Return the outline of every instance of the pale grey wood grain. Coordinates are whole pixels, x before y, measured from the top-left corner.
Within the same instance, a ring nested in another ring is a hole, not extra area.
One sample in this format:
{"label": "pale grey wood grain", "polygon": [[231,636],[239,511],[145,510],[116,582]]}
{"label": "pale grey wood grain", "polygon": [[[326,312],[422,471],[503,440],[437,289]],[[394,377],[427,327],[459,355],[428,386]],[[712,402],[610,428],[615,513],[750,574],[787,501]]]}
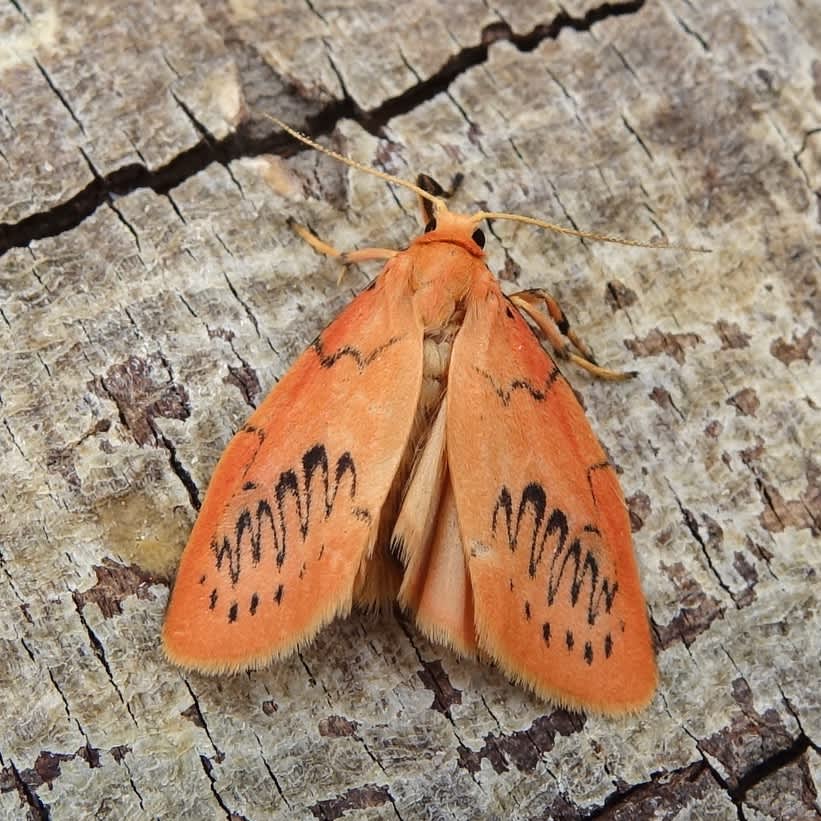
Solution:
{"label": "pale grey wood grain", "polygon": [[[806,818],[817,812],[819,495],[818,256],[819,120],[818,17],[809,4],[783,1],[764,7],[667,2],[600,10],[592,3],[562,4],[575,23],[538,43],[520,39],[564,20],[556,4],[464,3],[441,16],[441,4],[321,3],[307,4],[10,4],[0,11],[0,221],[18,232],[0,260],[0,641],[0,812],[4,817],[487,818],[609,817]],[[498,221],[488,230],[488,255],[509,290],[546,285],[559,297],[574,325],[607,365],[640,370],[635,381],[614,386],[571,374],[631,502],[637,555],[659,645],[660,691],[646,712],[618,721],[570,716],[533,698],[484,663],[464,660],[430,643],[392,614],[335,622],[297,657],[252,674],[220,679],[181,674],[162,659],[158,637],[169,582],[214,465],[232,434],[305,346],[374,272],[351,270],[337,286],[338,269],[293,237],[284,220],[292,214],[338,246],[402,245],[419,230],[413,198],[307,151],[285,160],[267,154],[265,110],[299,124],[309,115],[330,129],[338,111],[379,113],[380,137],[345,119],[324,139],[361,160],[409,177],[422,169],[446,183],[457,169],[467,174],[453,207],[515,210],[594,230],[710,246],[709,256],[581,243]],[[449,65],[455,77],[440,93],[401,98]],[[69,231],[48,219],[80,195]],[[129,167],[146,173],[133,185],[113,185]],[[170,187],[158,177],[170,165],[178,170]],[[97,174],[102,195],[82,199]],[[503,38],[477,57],[482,39]]]}

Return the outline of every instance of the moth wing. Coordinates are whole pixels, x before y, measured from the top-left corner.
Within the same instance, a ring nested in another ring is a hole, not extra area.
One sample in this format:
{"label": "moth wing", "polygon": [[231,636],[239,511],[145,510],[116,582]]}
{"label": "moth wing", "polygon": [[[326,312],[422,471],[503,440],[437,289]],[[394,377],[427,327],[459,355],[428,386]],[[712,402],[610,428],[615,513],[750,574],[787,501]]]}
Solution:
{"label": "moth wing", "polygon": [[358,296],[300,357],[229,444],[217,466],[181,562],[164,623],[163,641],[168,658],[183,666],[215,672],[257,667],[311,639],[324,624],[349,610],[375,546],[382,511],[411,430],[422,379],[422,327],[414,313],[399,259],[394,259],[370,287]]}
{"label": "moth wing", "polygon": [[653,695],[657,678],[652,640],[631,541],[629,521],[618,481],[572,390],[516,308],[495,287],[486,296],[472,300],[453,346],[448,385],[447,457],[474,600],[478,647],[490,655],[510,676],[560,704],[616,714],[643,707]]}
{"label": "moth wing", "polygon": [[402,583],[398,593],[399,604],[413,612],[417,627],[434,641],[448,645],[467,655],[474,655],[476,647],[472,593],[464,552],[459,533],[455,500],[447,469],[445,448],[446,418],[446,402],[442,402],[428,433],[428,437],[413,469],[392,536],[392,552],[400,557],[405,567]]}

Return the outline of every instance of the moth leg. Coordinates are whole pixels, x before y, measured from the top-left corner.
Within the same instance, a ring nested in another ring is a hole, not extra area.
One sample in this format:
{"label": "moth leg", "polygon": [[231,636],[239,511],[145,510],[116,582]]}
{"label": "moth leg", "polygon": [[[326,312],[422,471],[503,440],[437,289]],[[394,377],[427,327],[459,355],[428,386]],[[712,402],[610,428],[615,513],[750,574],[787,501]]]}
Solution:
{"label": "moth leg", "polygon": [[[388,260],[395,256],[400,251],[384,248],[366,248],[343,252],[323,241],[308,228],[296,222],[293,218],[289,218],[287,224],[296,234],[313,248],[317,253],[337,259],[345,266],[352,264],[377,260]],[[338,280],[341,282],[344,275],[344,266]]]}
{"label": "moth leg", "polygon": [[[457,172],[452,179],[450,189],[446,190],[443,186],[430,176],[425,174],[419,174],[417,177],[417,186],[436,197],[449,198],[454,195],[457,190],[460,186],[464,178],[463,173]],[[423,197],[419,197],[419,202],[422,221],[422,225],[428,225],[434,217],[433,208],[433,203]]]}
{"label": "moth leg", "polygon": [[[516,293],[510,297],[514,305],[522,311],[530,318],[557,353],[598,378],[615,381],[630,379],[637,375],[636,371],[622,372],[599,366],[596,362],[591,349],[571,328],[563,311],[555,299],[546,291],[539,289]],[[546,311],[537,307],[540,302],[544,304]],[[571,346],[577,350],[578,354],[571,351]]]}
{"label": "moth leg", "polygon": [[[532,289],[534,290],[523,291],[513,295],[514,301],[518,299],[526,302],[531,306],[536,305],[540,302],[544,303],[548,314],[555,324],[558,331],[568,339],[581,355],[591,363],[597,364],[592,351],[586,343],[575,333],[561,307],[553,296],[543,289]],[[567,343],[560,343],[559,347],[564,347]],[[555,344],[551,338],[551,344]]]}
{"label": "moth leg", "polygon": [[399,253],[397,250],[377,247],[360,249],[346,252],[342,252],[319,238],[308,228],[289,218],[287,223],[294,232],[314,249],[317,253],[339,259],[344,264],[350,264],[378,260],[385,260],[390,259]]}

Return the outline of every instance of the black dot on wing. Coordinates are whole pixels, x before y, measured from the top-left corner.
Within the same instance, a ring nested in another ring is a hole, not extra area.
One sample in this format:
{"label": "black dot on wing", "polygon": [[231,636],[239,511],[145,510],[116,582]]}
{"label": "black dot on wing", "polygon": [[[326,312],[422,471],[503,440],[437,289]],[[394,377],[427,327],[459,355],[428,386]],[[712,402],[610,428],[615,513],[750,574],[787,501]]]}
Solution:
{"label": "black dot on wing", "polygon": [[256,592],[251,595],[249,610],[251,615],[254,615],[257,609],[259,602],[259,598]]}
{"label": "black dot on wing", "polygon": [[612,644],[613,646],[612,638],[610,633],[605,635],[604,644],[604,651],[606,659],[611,657],[612,651]]}
{"label": "black dot on wing", "polygon": [[551,627],[549,622],[544,622],[542,630],[544,642],[549,646],[550,644],[551,631]]}
{"label": "black dot on wing", "polygon": [[593,649],[592,645],[589,641],[585,643],[584,652],[584,657],[585,661],[588,665],[592,665],[593,659]]}
{"label": "black dot on wing", "polygon": [[212,589],[209,599],[209,609],[214,611],[218,598],[217,589]]}
{"label": "black dot on wing", "polygon": [[230,624],[236,621],[238,613],[238,606],[237,602],[233,602],[230,607],[228,613],[228,620]]}
{"label": "black dot on wing", "polygon": [[282,599],[284,591],[284,588],[282,584],[280,584],[277,589],[274,595],[274,600],[278,605],[281,604]]}
{"label": "black dot on wing", "polygon": [[531,608],[530,604],[527,600],[524,605],[524,611],[525,617],[527,621],[530,621],[531,617]]}
{"label": "black dot on wing", "polygon": [[206,575],[202,575],[199,580],[199,584],[202,585],[205,583],[206,579]]}
{"label": "black dot on wing", "polygon": [[567,629],[565,638],[567,649],[572,650],[575,642],[573,632]]}
{"label": "black dot on wing", "polygon": [[359,520],[367,523],[371,523],[371,515],[368,509],[359,507],[355,507],[352,511],[354,516]]}

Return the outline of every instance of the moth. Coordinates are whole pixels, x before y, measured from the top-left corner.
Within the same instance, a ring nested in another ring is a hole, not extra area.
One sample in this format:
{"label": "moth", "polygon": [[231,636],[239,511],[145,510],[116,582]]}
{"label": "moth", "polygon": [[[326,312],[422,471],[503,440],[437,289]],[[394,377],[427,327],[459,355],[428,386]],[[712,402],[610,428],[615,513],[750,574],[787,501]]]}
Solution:
{"label": "moth", "polygon": [[570,385],[541,343],[546,338],[559,357],[605,379],[629,376],[599,367],[553,298],[542,290],[506,296],[484,261],[482,220],[510,219],[578,236],[637,245],[653,245],[577,231],[520,215],[486,212],[464,215],[447,209],[444,190],[423,175],[416,186],[336,154],[275,120],[290,135],[350,165],[417,193],[427,226],[404,250],[367,249],[341,254],[298,225],[295,229],[316,248],[350,262],[385,260],[381,272],[309,346],[230,442],[218,463],[180,564],[161,634],[166,654],[175,664],[213,674],[261,667],[309,642],[323,626],[357,606],[371,609],[398,601],[422,633],[464,655],[487,657],[514,680],[559,705],[615,715],[643,708],[655,692],[657,673],[646,608],[632,547],[629,519],[614,468],[596,438]]}

